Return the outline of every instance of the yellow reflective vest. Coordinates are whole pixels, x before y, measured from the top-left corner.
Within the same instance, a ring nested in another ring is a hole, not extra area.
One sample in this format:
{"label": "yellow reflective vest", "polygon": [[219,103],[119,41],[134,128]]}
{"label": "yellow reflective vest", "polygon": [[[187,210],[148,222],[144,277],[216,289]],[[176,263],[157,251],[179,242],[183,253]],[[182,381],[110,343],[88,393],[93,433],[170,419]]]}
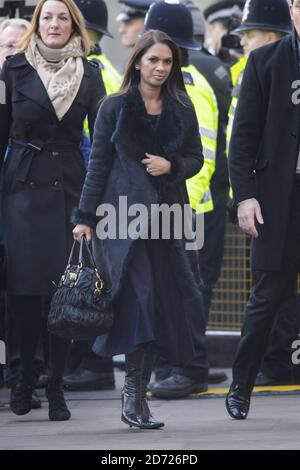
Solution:
{"label": "yellow reflective vest", "polygon": [[[231,104],[229,110],[228,117],[227,134],[226,139],[227,157],[229,150],[229,146],[233,128],[233,123],[237,106],[240,89],[243,77],[247,62],[248,56],[243,56],[238,62],[231,67],[231,75],[233,87],[232,94],[232,99]],[[232,189],[230,185],[229,195],[232,200]]]}
{"label": "yellow reflective vest", "polygon": [[191,207],[198,213],[212,211],[214,207],[210,187],[210,182],[216,166],[216,158],[218,123],[218,110],[217,101],[213,89],[205,78],[192,64],[182,68],[183,76],[187,93],[189,96],[195,108],[199,126],[199,131],[201,138],[203,148],[204,164],[199,173],[186,181]]}
{"label": "yellow reflective vest", "polygon": [[113,94],[118,91],[122,82],[122,78],[121,76],[114,67],[104,54],[91,54],[86,58],[89,60],[94,60],[99,63],[100,69],[105,87],[107,95]]}
{"label": "yellow reflective vest", "polygon": [[[121,76],[114,67],[104,54],[91,54],[86,58],[89,60],[93,60],[99,63],[99,70],[102,76],[107,95],[112,94],[118,91],[120,87],[122,82],[122,78]],[[89,135],[88,123],[86,118],[84,126],[84,129],[87,135]]]}

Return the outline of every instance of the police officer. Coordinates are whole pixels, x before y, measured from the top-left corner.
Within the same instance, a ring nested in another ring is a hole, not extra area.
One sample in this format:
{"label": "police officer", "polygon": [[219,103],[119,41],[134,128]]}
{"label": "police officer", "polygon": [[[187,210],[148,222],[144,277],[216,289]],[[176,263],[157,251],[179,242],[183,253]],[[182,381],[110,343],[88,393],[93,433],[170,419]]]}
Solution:
{"label": "police officer", "polygon": [[[287,34],[291,33],[291,20],[288,5],[286,0],[251,0],[246,3],[241,24],[236,31],[242,34],[242,38],[241,43],[244,48],[245,57],[234,66],[233,65],[232,75],[235,85],[233,91],[232,102],[229,113],[229,122],[227,132],[228,146],[232,131],[232,126],[238,101],[243,76],[249,54],[256,49],[280,39]],[[288,384],[293,382],[293,369],[291,359],[291,345],[293,340],[297,335],[299,322],[297,316],[298,306],[296,297],[293,297],[287,301],[278,314],[278,320],[275,324],[269,340],[269,345],[260,371],[254,384],[258,386],[284,384]]]}
{"label": "police officer", "polygon": [[[65,388],[69,390],[113,389],[115,385],[114,379],[112,359],[102,358],[92,352],[92,348],[93,340],[87,341],[74,342],[69,357],[69,366],[76,363],[76,370],[69,375],[65,376],[63,380]],[[92,45],[92,49],[88,59],[94,62],[98,67],[103,79],[107,94],[117,92],[121,84],[121,77],[109,60],[102,52],[100,45],[103,35],[113,38],[108,29],[108,13],[106,3],[102,0],[74,0],[85,19],[87,31]],[[85,139],[88,132],[87,124],[85,127]],[[87,151],[89,156],[90,147],[87,142]]]}
{"label": "police officer", "polygon": [[[229,166],[235,204],[237,205],[239,225],[243,231],[252,237],[251,248],[251,266],[253,273],[253,283],[249,301],[246,307],[241,339],[233,366],[233,382],[226,400],[227,411],[234,419],[246,419],[249,410],[251,394],[257,373],[258,373],[276,315],[296,293],[296,282],[300,264],[299,216],[300,210],[299,93],[299,48],[300,18],[299,14],[300,0],[293,0],[290,8],[295,29],[293,34],[251,52],[244,75],[234,122],[229,154]],[[269,23],[269,17],[275,9],[271,1],[258,0],[265,24]],[[248,1],[244,21],[249,19],[254,2]],[[277,16],[277,24],[282,26],[283,16]],[[282,0],[282,6],[287,4]]]}
{"label": "police officer", "polygon": [[207,22],[207,46],[210,52],[215,55],[219,54],[221,46],[221,39],[223,35],[229,32],[232,28],[232,22],[240,20],[242,17],[242,13],[245,2],[245,0],[218,0],[208,7],[203,12]]}
{"label": "police officer", "polygon": [[88,57],[88,60],[93,60],[99,65],[106,90],[106,94],[110,94],[116,92],[119,88],[121,84],[121,76],[113,66],[107,57],[103,53],[100,45],[103,35],[113,38],[111,34],[108,30],[108,14],[107,7],[104,0],[75,0],[76,3],[85,19],[87,31],[92,45],[91,53]]}
{"label": "police officer", "polygon": [[118,32],[119,32],[123,46],[128,48],[132,48],[136,43],[140,34],[144,31],[144,24],[145,16],[149,7],[153,1],[149,0],[119,0],[119,2],[123,4],[122,10],[116,18],[116,19],[120,24]]}
{"label": "police officer", "polygon": [[[202,278],[204,284],[203,295],[206,320],[208,320],[213,288],[219,279],[223,256],[228,193],[229,187],[226,148],[226,130],[228,119],[228,113],[231,97],[231,81],[229,72],[219,58],[210,54],[203,44],[205,36],[206,28],[204,15],[201,11],[194,3],[189,0],[181,0],[189,9],[193,17],[194,29],[194,37],[202,48],[197,51],[189,51],[189,57],[191,62],[205,77],[213,89],[217,99],[219,115],[217,141],[216,164],[216,168],[210,182],[210,188],[213,200],[214,210],[206,212],[204,217],[205,243],[203,249],[199,251],[200,262]],[[215,383],[220,382],[226,379],[226,375],[223,373],[209,373],[209,383]]]}
{"label": "police officer", "polygon": [[[187,182],[189,186],[190,203],[195,210],[200,212],[213,210],[213,203],[210,190],[210,181],[215,169],[216,143],[217,139],[218,117],[217,103],[214,92],[205,78],[193,65],[189,64],[188,49],[201,49],[193,37],[193,22],[191,14],[185,5],[178,2],[165,2],[161,1],[151,5],[146,17],[145,30],[156,29],[161,30],[169,35],[181,49],[183,61],[182,68],[186,89],[189,96],[194,105],[197,115],[203,148],[204,159],[205,163],[200,173]],[[197,355],[194,360],[183,368],[179,368],[171,366],[166,378],[154,384],[152,388],[153,395],[165,398],[178,398],[187,396],[191,393],[205,391],[207,387],[208,364],[205,343],[205,318],[204,311],[200,311],[198,320],[195,319],[195,325],[199,324],[199,320],[201,316],[201,330],[194,325],[193,331],[197,351]]]}

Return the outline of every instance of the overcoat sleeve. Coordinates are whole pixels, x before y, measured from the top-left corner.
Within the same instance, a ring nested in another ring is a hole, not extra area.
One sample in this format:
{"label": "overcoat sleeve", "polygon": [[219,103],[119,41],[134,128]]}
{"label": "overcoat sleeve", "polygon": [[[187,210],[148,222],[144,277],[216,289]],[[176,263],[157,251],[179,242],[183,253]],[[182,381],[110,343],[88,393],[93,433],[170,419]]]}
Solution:
{"label": "overcoat sleeve", "polygon": [[95,122],[93,143],[86,177],[81,196],[79,207],[73,211],[72,222],[76,224],[80,223],[91,227],[95,227],[97,223],[96,210],[101,201],[102,195],[104,191],[107,179],[110,172],[113,161],[115,150],[114,144],[111,141],[111,137],[115,128],[115,115],[111,105],[112,98],[107,98],[102,104],[100,108]]}
{"label": "overcoat sleeve", "polygon": [[251,53],[244,75],[235,117],[229,151],[229,170],[233,193],[233,200],[235,205],[244,200],[257,197],[255,186],[255,176],[254,171],[264,129],[265,113],[265,106],[263,93],[259,79],[255,62],[255,59]]}
{"label": "overcoat sleeve", "polygon": [[7,61],[5,61],[2,70],[0,74],[0,133],[0,169],[1,169],[4,159],[8,143],[10,129],[12,120],[11,111],[11,97],[7,75]]}
{"label": "overcoat sleeve", "polygon": [[183,182],[198,173],[202,167],[204,162],[204,159],[202,151],[202,146],[198,123],[195,111],[193,105],[190,103],[186,111],[185,119],[188,124],[185,139],[185,144],[182,153],[173,155],[169,158],[167,154],[165,158],[170,159],[171,163],[171,174],[166,176],[167,185],[173,186]]}

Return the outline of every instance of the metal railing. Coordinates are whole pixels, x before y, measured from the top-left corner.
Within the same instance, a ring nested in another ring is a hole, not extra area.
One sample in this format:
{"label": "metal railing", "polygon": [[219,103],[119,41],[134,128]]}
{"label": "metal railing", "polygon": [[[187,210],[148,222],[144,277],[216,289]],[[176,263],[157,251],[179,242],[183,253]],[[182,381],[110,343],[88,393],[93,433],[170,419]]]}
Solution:
{"label": "metal railing", "polygon": [[251,286],[251,273],[249,264],[250,246],[250,239],[242,233],[237,226],[227,221],[225,239],[224,256],[220,278],[214,290],[213,295],[208,326],[208,329],[216,330],[239,330],[241,326],[242,318],[245,305],[248,300]]}

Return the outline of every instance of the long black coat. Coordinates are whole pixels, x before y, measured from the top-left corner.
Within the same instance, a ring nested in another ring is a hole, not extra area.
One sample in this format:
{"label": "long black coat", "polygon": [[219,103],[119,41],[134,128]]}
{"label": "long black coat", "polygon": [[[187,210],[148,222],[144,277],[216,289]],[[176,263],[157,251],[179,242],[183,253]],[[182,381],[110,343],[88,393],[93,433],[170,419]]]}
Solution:
{"label": "long black coat", "polygon": [[251,264],[253,270],[268,270],[275,271],[280,269],[283,258],[284,245],[286,240],[292,189],[295,177],[299,148],[300,125],[299,114],[299,105],[292,103],[292,95],[296,91],[292,86],[293,82],[299,79],[298,43],[295,36],[289,36],[275,43],[256,50],[250,55],[244,76],[235,118],[230,146],[229,167],[235,203],[251,198],[256,198],[260,203],[265,224],[259,227],[259,237],[252,240],[252,249]]}
{"label": "long black coat", "polygon": [[49,295],[53,290],[52,281],[57,281],[64,269],[72,240],[71,211],[78,203],[86,172],[83,159],[79,149],[84,119],[87,114],[92,134],[100,98],[106,93],[98,69],[84,60],[84,75],[78,92],[72,105],[60,122],[57,117],[46,90],[37,73],[26,59],[24,54],[19,54],[7,60],[3,67],[2,78],[6,86],[6,104],[0,105],[0,157],[2,165],[8,143],[9,149],[4,165],[4,174],[2,194],[3,223],[8,273],[8,291],[14,295]]}
{"label": "long black coat", "polygon": [[[185,180],[198,172],[203,164],[202,150],[197,121],[193,107],[189,102],[186,107],[171,98],[164,96],[163,109],[156,130],[152,128],[147,117],[145,107],[137,87],[133,86],[125,95],[107,98],[100,109],[96,120],[93,147],[79,208],[74,215],[73,223],[82,223],[94,227],[96,222],[95,214],[99,204],[109,203],[116,208],[117,222],[119,218],[119,197],[126,194],[129,206],[136,203],[143,204],[150,211],[151,205],[159,202],[189,204]],[[174,324],[178,317],[188,317],[197,304],[198,309],[195,313],[200,317],[199,306],[199,291],[196,252],[191,251],[187,253],[181,240],[171,240],[166,248],[169,252],[172,266],[170,268],[177,278],[177,286],[182,294],[184,311],[173,311]],[[94,236],[95,255],[101,270],[106,272],[106,281],[110,284],[112,301],[120,293],[126,274],[128,264],[136,242],[129,237],[125,239],[107,239],[101,242]],[[171,161],[172,170],[170,175],[154,178],[147,173],[141,161],[145,156],[145,152],[163,156]],[[145,227],[141,227],[139,231],[144,232]]]}

